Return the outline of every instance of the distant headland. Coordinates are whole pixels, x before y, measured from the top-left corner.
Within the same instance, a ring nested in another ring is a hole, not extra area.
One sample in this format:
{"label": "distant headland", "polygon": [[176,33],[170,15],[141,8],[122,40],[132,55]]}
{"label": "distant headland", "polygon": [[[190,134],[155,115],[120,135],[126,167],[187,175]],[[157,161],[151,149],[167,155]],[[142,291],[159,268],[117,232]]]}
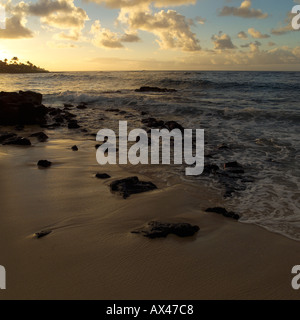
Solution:
{"label": "distant headland", "polygon": [[13,57],[10,61],[8,59],[0,60],[0,73],[46,73],[50,72],[42,68],[36,66],[29,61],[25,63],[20,62],[18,58],[17,57]]}

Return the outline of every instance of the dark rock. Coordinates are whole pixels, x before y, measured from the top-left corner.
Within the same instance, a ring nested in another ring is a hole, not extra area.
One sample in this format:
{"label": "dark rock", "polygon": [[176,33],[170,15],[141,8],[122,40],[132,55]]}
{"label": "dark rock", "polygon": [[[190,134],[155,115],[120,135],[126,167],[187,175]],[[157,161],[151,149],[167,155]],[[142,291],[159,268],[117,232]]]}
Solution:
{"label": "dark rock", "polygon": [[228,162],[224,164],[224,168],[229,175],[232,174],[236,175],[239,174],[244,174],[245,172],[242,166],[238,162],[234,161],[232,162]]}
{"label": "dark rock", "polygon": [[225,217],[232,218],[236,220],[239,220],[240,216],[237,214],[233,212],[228,212],[225,208],[219,207],[215,207],[213,208],[209,208],[204,211],[207,212],[212,212],[223,215]]}
{"label": "dark rock", "polygon": [[57,116],[59,117],[55,117],[54,120],[55,122],[59,123],[63,123],[64,122],[64,118],[61,116]]}
{"label": "dark rock", "polygon": [[137,89],[134,91],[139,92],[174,92],[178,91],[174,89],[161,88],[157,87],[143,86],[141,87],[139,88],[141,89]]}
{"label": "dark rock", "polygon": [[102,145],[100,144],[96,144],[95,147],[95,149],[97,149]]}
{"label": "dark rock", "polygon": [[203,173],[206,174],[215,174],[219,169],[219,167],[217,165],[213,164],[205,164],[204,167]]}
{"label": "dark rock", "polygon": [[180,237],[185,237],[192,236],[201,229],[197,226],[192,226],[191,224],[185,223],[164,223],[157,221],[153,221],[149,223],[147,227],[132,231],[132,233],[134,233],[143,234],[144,236],[152,239],[155,238],[167,237],[170,234],[174,234]]}
{"label": "dark rock", "polygon": [[24,125],[17,125],[15,128],[15,130],[20,131],[24,130]]}
{"label": "dark rock", "polygon": [[69,109],[73,108],[75,107],[71,104],[69,104],[65,103],[64,106],[64,110],[71,110]]}
{"label": "dark rock", "polygon": [[156,120],[155,118],[146,118],[148,119],[143,119],[141,122],[145,124],[149,127],[154,128],[162,128],[164,125],[164,121],[160,120]]}
{"label": "dark rock", "polygon": [[20,91],[19,93],[13,92],[0,92],[0,125],[22,125],[29,124],[27,125],[41,124],[46,123],[46,115],[49,109],[42,105],[42,96],[41,94],[29,91],[25,92]]}
{"label": "dark rock", "polygon": [[70,148],[74,151],[78,151],[78,147],[75,145]]}
{"label": "dark rock", "polygon": [[227,170],[229,173],[236,174],[244,174],[245,173],[244,169],[234,168]]}
{"label": "dark rock", "polygon": [[111,112],[120,112],[120,110],[116,108],[109,108],[111,109],[107,109],[104,111]]}
{"label": "dark rock", "polygon": [[4,145],[13,145],[30,146],[31,144],[31,143],[29,139],[21,137],[15,137],[8,139],[3,142]]}
{"label": "dark rock", "polygon": [[77,106],[77,109],[82,109],[80,110],[85,109],[88,107],[86,105],[82,104],[81,104]]}
{"label": "dark rock", "polygon": [[237,161],[232,161],[234,162],[228,162],[224,164],[224,169],[231,168],[242,168],[242,164],[241,166]]}
{"label": "dark rock", "polygon": [[67,122],[74,121],[76,121],[73,119],[77,117],[76,115],[71,113],[67,111],[64,111],[64,115],[63,113],[62,116]]}
{"label": "dark rock", "polygon": [[149,114],[147,112],[143,111],[141,113],[142,116]]}
{"label": "dark rock", "polygon": [[253,183],[255,180],[252,178],[244,178],[240,181],[243,183]]}
{"label": "dark rock", "polygon": [[37,132],[39,133],[35,133],[31,135],[29,136],[31,137],[35,137],[41,142],[45,142],[49,137],[43,132]]}
{"label": "dark rock", "polygon": [[85,129],[81,129],[81,132],[87,133],[88,131],[88,130],[84,128]]}
{"label": "dark rock", "polygon": [[229,148],[226,144],[222,144],[217,147],[219,151],[220,150],[228,150]]}
{"label": "dark rock", "polygon": [[37,164],[38,166],[46,168],[51,166],[52,164],[53,163],[47,160],[39,160]]}
{"label": "dark rock", "polygon": [[77,121],[75,120],[71,120],[70,122],[69,120],[68,127],[70,129],[76,129],[81,127],[79,126]]}
{"label": "dark rock", "polygon": [[164,124],[166,128],[170,131],[174,129],[178,129],[182,132],[184,132],[184,128],[178,123],[175,121],[169,121]]}
{"label": "dark rock", "polygon": [[124,111],[120,111],[119,114],[122,115],[126,114],[128,112]]}
{"label": "dark rock", "polygon": [[53,123],[51,124],[46,124],[40,125],[41,128],[52,129],[53,129],[60,126],[60,124],[58,123]]}
{"label": "dark rock", "polygon": [[0,143],[1,143],[8,139],[13,138],[17,136],[15,133],[6,133],[0,136]]}
{"label": "dark rock", "polygon": [[111,177],[111,176],[105,173],[97,173],[96,176],[96,178],[101,179],[107,179]]}
{"label": "dark rock", "polygon": [[42,230],[42,231],[35,233],[35,237],[39,239],[40,238],[44,237],[50,234],[51,232],[52,234],[52,230]]}
{"label": "dark rock", "polygon": [[59,109],[54,108],[50,108],[49,115],[53,116],[57,116],[61,114],[61,110]]}
{"label": "dark rock", "polygon": [[129,177],[124,179],[118,180],[115,181],[110,184],[110,188],[112,192],[118,192],[122,195],[124,199],[128,198],[131,194],[146,192],[157,189],[157,188],[152,182],[148,182],[140,181],[136,176],[134,177]]}
{"label": "dark rock", "polygon": [[19,93],[13,92],[0,92],[0,99],[1,103],[18,103],[22,102],[23,103],[28,103],[36,105],[40,105],[42,102],[42,94],[30,91],[22,92],[24,91],[19,91]]}

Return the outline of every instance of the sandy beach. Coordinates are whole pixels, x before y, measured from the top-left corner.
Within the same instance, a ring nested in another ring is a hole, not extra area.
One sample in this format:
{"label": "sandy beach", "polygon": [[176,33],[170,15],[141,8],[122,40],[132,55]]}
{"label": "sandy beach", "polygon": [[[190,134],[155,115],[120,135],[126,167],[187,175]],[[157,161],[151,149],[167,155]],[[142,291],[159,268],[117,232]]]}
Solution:
{"label": "sandy beach", "polygon": [[[141,306],[159,299],[165,305],[175,300],[195,301],[195,309],[184,312],[160,308],[158,315],[192,315],[199,320],[205,313],[198,300],[300,300],[300,33],[300,0],[259,1],[245,0],[204,1],[200,0],[8,0],[0,1],[0,300],[109,300],[105,316],[130,315],[134,317],[146,315]],[[117,299],[125,308],[115,308]]]}
{"label": "sandy beach", "polygon": [[[47,143],[34,142],[32,147],[0,146],[0,169],[1,173],[0,188],[0,241],[1,263],[7,270],[7,290],[0,290],[0,299],[291,299],[299,299],[299,293],[291,288],[291,268],[299,263],[300,250],[299,243],[256,226],[238,222],[213,213],[204,212],[205,208],[223,205],[223,197],[207,187],[200,188],[188,183],[174,182],[169,186],[150,177],[139,175],[141,179],[155,183],[159,187],[155,191],[134,195],[125,200],[118,195],[110,192],[109,183],[115,179],[133,176],[132,172],[118,166],[99,166],[95,159],[95,140],[83,138],[75,140],[58,139],[59,133],[47,132],[50,138]],[[193,237],[181,238],[173,235],[160,239],[150,239],[130,232],[154,220],[169,222],[186,222],[200,226],[200,230]],[[52,168],[39,169],[36,164],[41,158],[53,161]],[[50,228],[53,232],[40,240],[33,237],[34,233]],[[102,180],[94,178],[97,171],[111,174],[112,179]],[[69,148],[76,143],[80,151],[74,152]]]}

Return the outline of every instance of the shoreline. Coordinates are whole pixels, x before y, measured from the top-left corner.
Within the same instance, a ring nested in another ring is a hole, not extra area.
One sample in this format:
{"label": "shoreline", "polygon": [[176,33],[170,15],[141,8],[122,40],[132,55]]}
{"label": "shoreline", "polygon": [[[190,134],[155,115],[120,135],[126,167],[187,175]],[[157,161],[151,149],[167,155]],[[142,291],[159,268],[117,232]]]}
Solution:
{"label": "shoreline", "polygon": [[[184,299],[299,299],[299,293],[291,288],[291,268],[298,263],[300,249],[297,242],[255,226],[234,221],[213,213],[204,213],[205,208],[222,204],[223,198],[204,186],[196,188],[189,183],[177,183],[167,186],[150,178],[160,188],[152,192],[134,195],[125,200],[117,194],[112,194],[109,189],[109,181],[134,175],[118,165],[101,167],[96,163],[93,140],[50,139],[46,144],[37,143],[31,148],[5,146],[1,148],[1,170],[2,174],[0,228],[1,264],[5,266],[8,274],[7,290],[0,290],[0,299]],[[191,238],[181,238],[171,235],[162,239],[149,239],[130,232],[153,220],[168,222],[186,222],[200,226],[200,231]],[[36,161],[43,158],[55,161],[50,169],[37,169]],[[47,228],[54,231],[46,237],[41,239],[34,239],[32,234]],[[99,171],[108,173],[113,177],[105,181],[95,179],[94,174]],[[79,152],[70,151],[71,143],[79,146]],[[139,178],[150,179],[139,174]]]}
{"label": "shoreline", "polygon": [[[296,241],[247,223],[238,224],[231,211],[231,219],[212,212],[206,212],[206,208],[227,207],[223,192],[207,186],[204,182],[195,184],[159,166],[150,170],[146,166],[110,165],[100,166],[96,160],[95,122],[91,126],[86,115],[87,104],[83,102],[76,107],[66,103],[63,109],[41,106],[42,94],[22,92],[21,96],[33,96],[35,101],[30,109],[42,108],[38,117],[19,118],[22,122],[20,126],[5,126],[4,145],[0,146],[0,169],[1,173],[0,190],[0,264],[7,269],[7,290],[0,290],[0,299],[64,299],[147,300],[249,299],[299,299],[299,293],[292,288],[292,268],[299,263],[300,247]],[[146,226],[151,220],[166,223],[187,223],[197,227],[195,235],[183,238],[171,234],[165,238],[151,239],[132,232]],[[123,115],[132,121],[133,126],[140,124],[142,114],[147,118],[142,120],[146,128],[166,126],[168,122],[149,117],[148,113],[127,108],[123,110],[112,108],[99,110],[97,114],[99,120],[111,125]],[[116,192],[112,193],[110,187],[112,182],[137,175],[141,181],[151,182],[158,189],[138,194],[131,194],[127,200]],[[49,168],[42,168],[36,165],[41,159],[52,162]],[[240,172],[245,170],[235,162],[224,163]],[[211,163],[207,168],[211,178],[216,167]],[[106,179],[96,179],[96,173],[106,174]],[[24,144],[16,146],[5,144],[6,141]],[[35,125],[25,125],[25,120],[34,121]],[[16,118],[12,115],[6,122],[13,123]],[[219,170],[232,179],[225,168]],[[182,127],[174,121],[168,121],[174,125]],[[44,234],[40,239],[36,234]],[[174,120],[181,120],[174,116]]]}

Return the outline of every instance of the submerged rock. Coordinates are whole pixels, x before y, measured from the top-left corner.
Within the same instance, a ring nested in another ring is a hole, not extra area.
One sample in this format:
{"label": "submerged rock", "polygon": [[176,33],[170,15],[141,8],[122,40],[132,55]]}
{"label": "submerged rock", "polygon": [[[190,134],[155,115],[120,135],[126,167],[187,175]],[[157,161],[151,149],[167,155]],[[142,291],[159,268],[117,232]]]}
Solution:
{"label": "submerged rock", "polygon": [[228,162],[224,164],[224,169],[233,168],[242,168],[242,165],[237,162],[238,161],[234,161],[232,162]]}
{"label": "submerged rock", "polygon": [[30,146],[31,144],[30,140],[26,138],[20,137],[13,137],[9,139],[8,139],[3,142],[3,145],[15,145],[26,146]]}
{"label": "submerged rock", "polygon": [[237,174],[244,174],[245,172],[242,165],[237,162],[238,161],[234,161],[232,162],[228,162],[224,164],[224,168],[230,175],[230,173]]}
{"label": "submerged rock", "polygon": [[81,127],[79,126],[77,120],[71,120],[70,122],[69,120],[68,127],[70,129],[76,129]]}
{"label": "submerged rock", "polygon": [[151,182],[147,182],[141,181],[137,178],[139,177],[133,176],[135,177],[130,177],[123,179],[114,181],[110,184],[110,188],[112,192],[118,192],[122,195],[124,199],[128,198],[131,194],[133,194],[151,191],[157,189],[156,185]]}
{"label": "submerged rock", "polygon": [[24,130],[25,126],[23,125],[17,125],[15,128],[16,131],[20,131]]}
{"label": "submerged rock", "polygon": [[52,230],[42,230],[42,231],[35,233],[35,237],[39,239],[40,238],[44,237],[50,234],[51,232],[52,234]]}
{"label": "submerged rock", "polygon": [[47,160],[39,160],[37,164],[39,167],[43,167],[46,168],[51,166],[52,164],[53,163]]}
{"label": "submerged rock", "polygon": [[178,129],[182,132],[184,132],[184,128],[181,125],[175,121],[168,121],[165,123],[165,127],[170,131],[172,131],[174,129]]}
{"label": "submerged rock", "polygon": [[69,109],[74,108],[74,105],[66,103],[64,103],[64,110],[71,110]]}
{"label": "submerged rock", "polygon": [[75,145],[71,147],[72,151],[78,151],[78,147]]}
{"label": "submerged rock", "polygon": [[107,179],[111,177],[111,176],[105,173],[97,173],[96,176],[96,178],[101,179]]}
{"label": "submerged rock", "polygon": [[151,118],[143,119],[144,120],[140,121],[148,127],[155,128],[162,128],[164,125],[165,124],[164,121],[160,120],[155,120],[157,119],[153,118],[149,117]]}
{"label": "submerged rock", "polygon": [[192,236],[201,229],[197,226],[192,226],[191,224],[187,223],[164,223],[157,221],[151,221],[146,227],[132,231],[132,233],[143,234],[144,236],[152,239],[155,238],[167,237],[170,234],[174,234],[180,237],[185,237]]}
{"label": "submerged rock", "polygon": [[87,108],[86,104],[79,104],[77,107],[77,109],[86,109]]}
{"label": "submerged rock", "polygon": [[175,92],[178,90],[165,88],[153,87],[147,86],[143,86],[141,87],[140,88],[135,90],[137,92]]}
{"label": "submerged rock", "polygon": [[221,144],[217,146],[217,149],[220,150],[226,150],[230,149],[229,146],[228,146],[225,144]]}
{"label": "submerged rock", "polygon": [[107,109],[104,111],[109,112],[119,112],[121,111],[117,108],[109,108],[111,109]]}
{"label": "submerged rock", "polygon": [[223,215],[225,217],[232,218],[236,220],[239,220],[240,216],[237,214],[233,212],[228,212],[225,208],[219,207],[215,207],[213,208],[209,208],[204,211],[207,212],[212,212]]}
{"label": "submerged rock", "polygon": [[204,167],[203,173],[206,174],[215,174],[219,169],[219,167],[215,164],[205,164]]}
{"label": "submerged rock", "polygon": [[0,143],[1,143],[9,139],[13,138],[17,136],[15,133],[4,133],[6,134],[2,134],[0,137]]}
{"label": "submerged rock", "polygon": [[35,137],[41,142],[45,142],[49,137],[43,132],[40,132],[32,134],[31,133],[30,137]]}

